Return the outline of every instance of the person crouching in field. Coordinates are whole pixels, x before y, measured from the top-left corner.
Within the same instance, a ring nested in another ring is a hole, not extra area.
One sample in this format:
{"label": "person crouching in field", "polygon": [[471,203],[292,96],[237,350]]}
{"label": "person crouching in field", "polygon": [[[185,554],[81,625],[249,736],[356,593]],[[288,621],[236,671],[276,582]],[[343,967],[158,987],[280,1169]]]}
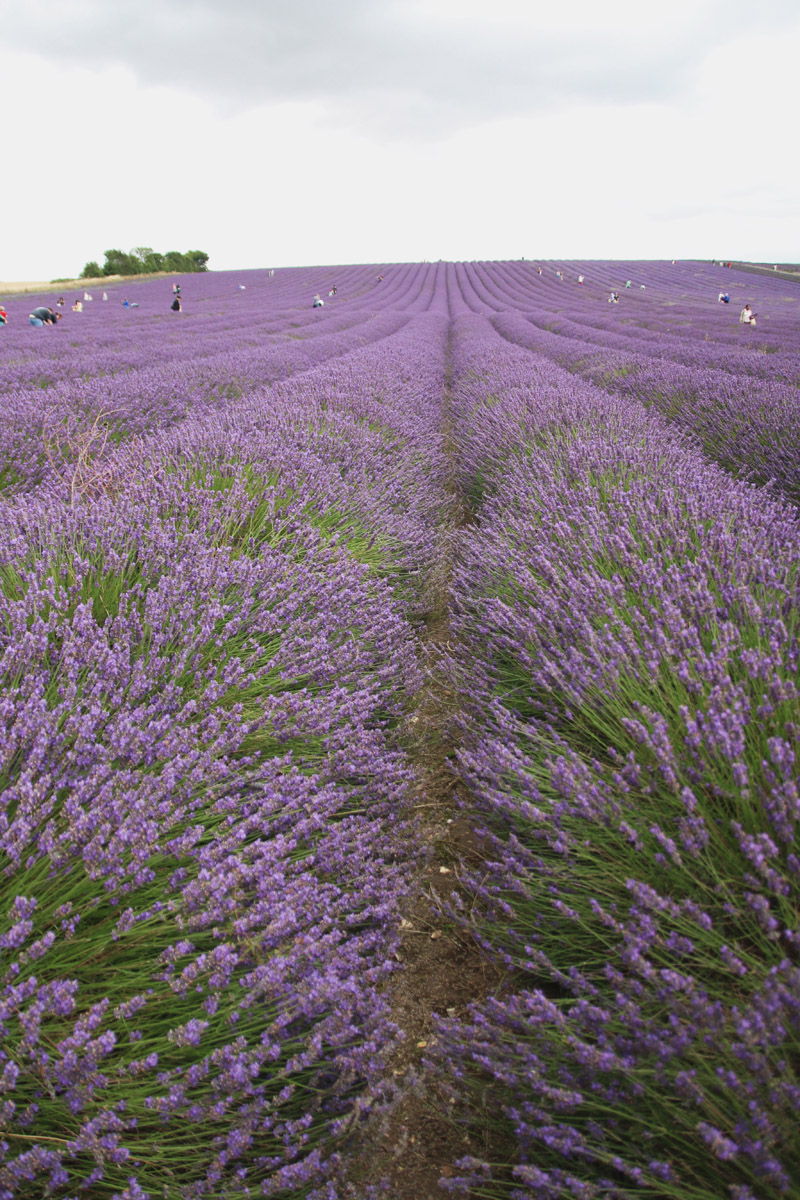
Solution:
{"label": "person crouching in field", "polygon": [[172,312],[181,312],[181,301],[180,296],[176,294],[172,302],[171,307]]}
{"label": "person crouching in field", "polygon": [[319,294],[315,294],[313,302],[313,308],[319,308],[324,306],[324,302],[321,298]]}
{"label": "person crouching in field", "polygon": [[29,321],[31,325],[36,326],[51,325],[55,326],[61,315],[60,313],[55,313],[53,309],[41,306],[34,309],[29,315]]}

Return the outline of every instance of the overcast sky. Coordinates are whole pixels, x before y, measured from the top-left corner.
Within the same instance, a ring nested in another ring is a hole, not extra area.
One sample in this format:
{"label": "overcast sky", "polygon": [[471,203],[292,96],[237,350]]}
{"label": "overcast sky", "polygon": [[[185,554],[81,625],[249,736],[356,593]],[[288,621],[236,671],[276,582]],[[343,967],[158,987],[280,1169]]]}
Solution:
{"label": "overcast sky", "polygon": [[72,276],[108,248],[203,249],[213,269],[434,259],[727,257],[775,261],[800,261],[800,157],[797,152],[800,5],[794,0],[522,0],[64,0],[45,6],[0,0],[0,75],[3,85],[0,281]]}

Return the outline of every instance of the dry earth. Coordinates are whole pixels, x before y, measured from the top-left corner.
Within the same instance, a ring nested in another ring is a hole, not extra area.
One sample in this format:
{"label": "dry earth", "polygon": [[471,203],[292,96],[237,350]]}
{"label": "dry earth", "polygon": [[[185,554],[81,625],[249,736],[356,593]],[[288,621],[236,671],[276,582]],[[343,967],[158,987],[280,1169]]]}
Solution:
{"label": "dry earth", "polygon": [[448,1115],[448,1104],[433,1081],[424,1074],[420,1064],[435,1035],[435,1016],[462,1016],[471,1003],[482,999],[500,986],[499,975],[471,938],[443,917],[442,902],[459,889],[459,866],[473,865],[480,854],[466,811],[468,798],[453,769],[454,723],[460,700],[442,665],[450,647],[449,593],[458,532],[475,520],[457,482],[448,370],[445,381],[443,441],[451,466],[448,490],[451,502],[450,530],[434,584],[435,596],[422,638],[428,681],[409,720],[408,751],[418,776],[413,809],[418,822],[420,866],[406,902],[401,929],[400,968],[389,986],[393,1020],[405,1036],[389,1065],[395,1086],[395,1100],[389,1111],[376,1116],[354,1136],[347,1148],[347,1195],[360,1200],[374,1190],[395,1200],[444,1200],[448,1194],[439,1182],[455,1174],[453,1163],[465,1156],[483,1157],[490,1149],[483,1137]]}
{"label": "dry earth", "polygon": [[56,286],[47,281],[37,282],[32,281],[22,282],[6,282],[0,281],[0,294],[9,294],[30,291],[41,291],[49,289]]}
{"label": "dry earth", "polygon": [[[124,278],[120,275],[112,275],[95,278],[52,281],[26,281],[8,282],[0,281],[0,297],[16,294],[25,293],[57,292],[84,288],[88,286],[98,286],[102,284],[113,284]],[[132,281],[153,278],[151,275],[127,277]]]}

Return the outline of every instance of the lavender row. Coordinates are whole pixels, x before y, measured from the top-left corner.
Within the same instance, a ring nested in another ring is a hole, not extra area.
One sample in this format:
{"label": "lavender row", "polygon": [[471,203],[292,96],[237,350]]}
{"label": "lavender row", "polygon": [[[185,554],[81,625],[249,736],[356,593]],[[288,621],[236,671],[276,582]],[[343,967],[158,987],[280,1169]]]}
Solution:
{"label": "lavender row", "polygon": [[279,340],[259,346],[235,347],[200,360],[162,364],[159,360],[111,378],[101,374],[77,382],[63,383],[44,389],[19,390],[4,395],[5,418],[0,439],[0,479],[6,492],[19,493],[39,484],[55,461],[76,459],[87,439],[98,444],[98,425],[107,430],[111,445],[199,414],[204,409],[228,404],[252,389],[311,368],[358,346],[390,336],[408,320],[406,316],[388,313],[380,315],[363,326],[304,341]]}
{"label": "lavender row", "polygon": [[[535,310],[525,314],[533,324],[566,338],[601,346],[606,349],[676,362],[693,369],[710,369],[769,382],[779,382],[797,386],[800,381],[800,355],[794,352],[768,353],[762,348],[740,347],[735,354],[711,341],[690,343],[672,332],[660,331],[637,327],[634,332],[620,328],[613,316],[602,318],[579,313],[571,315],[557,315],[545,310]],[[746,378],[741,380],[742,387],[748,385]]]}
{"label": "lavender row", "polygon": [[[635,273],[638,279],[647,279],[645,290],[627,290],[621,282],[625,264],[596,264],[585,285],[575,285],[574,266],[570,272],[572,281],[551,289],[533,286],[529,272],[523,272],[522,264],[501,264],[492,274],[502,287],[500,309],[515,308],[548,330],[605,346],[674,360],[688,365],[797,384],[799,376],[797,296],[786,295],[786,285],[769,280],[758,285],[764,293],[757,302],[752,292],[752,277],[728,275],[721,285],[705,273],[676,266],[667,268],[669,287],[664,286],[655,263]],[[760,310],[758,327],[748,328],[739,322],[740,309],[750,300]],[[721,305],[717,298],[720,285],[731,295],[731,305]],[[610,289],[617,289],[618,303],[609,305]]]}
{"label": "lavender row", "polygon": [[800,392],[790,385],[750,379],[742,380],[721,371],[703,370],[631,353],[608,350],[539,329],[517,313],[503,313],[493,318],[494,327],[508,340],[544,356],[617,396],[629,397],[654,407],[671,421],[696,437],[708,455],[734,474],[761,484],[772,482],[795,503],[800,499]]}
{"label": "lavender row", "polygon": [[[566,318],[638,339],[641,331],[644,351],[649,338],[679,346],[716,368],[736,372],[738,363],[751,362],[757,375],[796,378],[795,366],[799,333],[796,284],[782,280],[759,277],[697,263],[607,262],[533,263],[523,261],[507,263],[451,263],[456,312],[497,313],[512,311],[532,313],[548,325]],[[758,329],[739,324],[739,310],[748,301],[758,313]],[[731,305],[719,305],[717,298],[720,289],[730,293]],[[619,296],[618,304],[609,306],[608,300],[611,289]],[[755,359],[768,360],[761,372]]]}
{"label": "lavender row", "polygon": [[[586,321],[614,322],[616,329],[637,335],[641,328],[659,339],[678,339],[687,348],[713,353],[716,348],[727,348],[733,363],[754,351],[796,355],[798,330],[797,283],[696,263],[620,262],[544,264],[542,277],[537,275],[533,264],[513,263],[496,264],[482,275],[487,283],[491,277],[495,301],[492,307],[529,311],[540,309]],[[738,321],[740,310],[747,301],[759,313],[757,328],[743,328]],[[608,299],[611,289],[617,292],[619,304],[609,306]],[[720,293],[730,295],[730,305],[719,304]],[[555,269],[561,270],[562,279],[555,278]]]}
{"label": "lavender row", "polygon": [[[348,268],[337,273],[337,293],[324,309],[313,310],[312,298],[321,269],[287,271],[272,279],[267,272],[244,272],[180,277],[184,310],[178,317],[168,310],[172,298],[169,280],[161,279],[131,285],[108,285],[108,302],[99,301],[99,290],[78,315],[64,308],[56,331],[32,332],[26,313],[39,304],[54,306],[54,295],[24,296],[7,302],[10,323],[2,328],[4,369],[0,387],[5,391],[28,387],[48,387],[57,382],[110,374],[151,365],[155,357],[161,363],[195,360],[261,343],[265,337],[278,335],[295,340],[323,332],[336,332],[364,322],[381,310],[425,311],[435,280],[435,267],[416,265],[396,269],[378,286],[370,268]],[[121,297],[134,297],[137,311],[121,309]]]}
{"label": "lavender row", "polygon": [[72,1196],[86,1190],[131,1199],[169,1189],[182,1197],[233,1194],[333,1197],[337,1142],[380,1095],[385,1062],[396,1035],[380,991],[389,973],[411,838],[403,816],[411,773],[394,732],[419,681],[415,640],[407,615],[423,590],[443,511],[436,435],[443,376],[444,326],[421,318],[404,345],[364,348],[304,394],[301,378],[113,451],[87,471],[77,492],[65,476],[0,509],[2,842],[6,857],[0,1067],[3,1093],[0,1194]]}
{"label": "lavender row", "polygon": [[794,1113],[800,1097],[796,1055],[800,1026],[798,802],[800,606],[797,575],[800,529],[794,510],[716,469],[654,413],[625,398],[610,397],[497,338],[484,319],[468,318],[455,341],[455,402],[468,473],[479,478],[479,523],[465,537],[454,587],[454,629],[461,645],[453,663],[467,709],[460,776],[479,806],[483,862],[461,876],[472,896],[452,909],[517,983],[474,1008],[465,1020],[443,1020],[431,1063],[455,1102],[494,1127],[498,1143],[515,1146],[507,1161],[464,1160],[446,1187],[485,1196],[622,1198],[645,1191],[681,1200],[728,1196],[736,1200],[794,1195],[800,1176]]}
{"label": "lavender row", "polygon": [[[381,296],[382,306],[376,309],[371,299],[342,287],[337,293],[338,306],[317,314],[307,304],[301,314],[282,307],[270,283],[239,293],[233,287],[238,276],[227,277],[227,294],[213,323],[193,310],[190,320],[176,326],[169,313],[146,318],[132,328],[129,315],[101,304],[81,330],[81,338],[65,345],[61,328],[55,331],[5,330],[1,349],[12,353],[6,364],[5,418],[0,446],[0,485],[10,494],[28,490],[46,476],[53,463],[80,457],[88,440],[96,449],[104,434],[111,444],[181,420],[207,406],[218,407],[276,379],[287,377],[380,340],[401,329],[414,313],[425,312],[434,303],[436,268],[422,266],[394,271]],[[36,378],[36,387],[10,387],[16,352],[28,342],[27,374]],[[266,294],[257,320],[247,319],[236,326],[238,297],[258,294]],[[29,348],[31,342],[51,353],[54,344],[61,355],[60,368],[66,379],[54,382],[46,354],[39,361]],[[157,285],[143,284],[141,295]]]}
{"label": "lavender row", "polygon": [[[234,403],[201,408],[184,421],[119,447],[86,443],[84,456],[54,462],[38,494],[45,508],[67,501],[72,504],[119,487],[132,478],[161,478],[165,471],[217,472],[224,480],[234,480],[243,473],[280,491],[280,517],[305,513],[332,535],[345,537],[351,552],[362,555],[403,594],[409,615],[427,610],[431,564],[435,563],[449,518],[444,493],[447,465],[441,449],[440,422],[446,322],[433,315],[414,319],[397,334],[268,388],[258,388]],[[258,485],[252,484],[255,506],[259,503]]]}

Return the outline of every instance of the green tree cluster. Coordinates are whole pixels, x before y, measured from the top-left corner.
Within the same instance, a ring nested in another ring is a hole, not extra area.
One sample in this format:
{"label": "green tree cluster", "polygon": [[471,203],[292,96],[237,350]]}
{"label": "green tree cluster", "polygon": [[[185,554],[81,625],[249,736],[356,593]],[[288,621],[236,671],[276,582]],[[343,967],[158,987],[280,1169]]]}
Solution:
{"label": "green tree cluster", "polygon": [[113,275],[121,275],[126,276],[162,272],[189,273],[206,271],[209,254],[199,250],[190,250],[184,253],[176,251],[169,251],[164,254],[154,251],[151,247],[139,246],[127,253],[117,249],[105,250],[105,260],[102,267],[94,260],[87,262],[81,273],[81,278],[90,278]]}

